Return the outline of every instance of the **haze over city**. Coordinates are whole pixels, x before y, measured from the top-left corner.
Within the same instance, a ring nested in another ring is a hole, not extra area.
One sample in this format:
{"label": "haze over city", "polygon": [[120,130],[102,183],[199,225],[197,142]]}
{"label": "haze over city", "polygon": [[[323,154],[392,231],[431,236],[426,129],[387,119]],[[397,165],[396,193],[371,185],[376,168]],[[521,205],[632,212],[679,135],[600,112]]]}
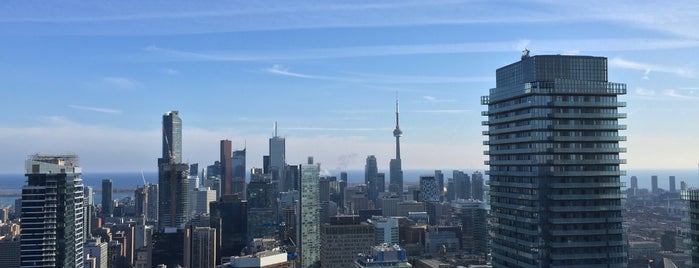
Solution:
{"label": "haze over city", "polygon": [[691,121],[699,114],[698,60],[699,32],[699,8],[696,1],[627,1],[603,2],[511,1],[494,3],[477,1],[364,1],[349,3],[339,1],[190,3],[186,2],[48,3],[40,1],[5,2],[0,10],[1,62],[4,119],[0,120],[0,173],[21,173],[26,155],[37,152],[79,154],[85,171],[154,171],[160,149],[161,115],[167,110],[179,110],[183,121],[183,160],[209,164],[216,160],[219,139],[232,139],[234,149],[247,146],[250,166],[260,167],[275,120],[279,123],[279,134],[287,138],[288,163],[302,163],[309,154],[330,170],[362,169],[366,155],[376,154],[380,168],[386,169],[393,152],[393,103],[397,92],[401,105],[403,168],[410,169],[441,169],[456,168],[484,170],[482,111],[479,98],[495,85],[495,69],[517,60],[526,47],[535,55],[546,54],[594,55],[608,57],[609,80],[628,84],[628,94],[620,98],[627,103],[622,123],[628,126],[624,169],[659,168],[694,169],[699,159],[699,126]]}

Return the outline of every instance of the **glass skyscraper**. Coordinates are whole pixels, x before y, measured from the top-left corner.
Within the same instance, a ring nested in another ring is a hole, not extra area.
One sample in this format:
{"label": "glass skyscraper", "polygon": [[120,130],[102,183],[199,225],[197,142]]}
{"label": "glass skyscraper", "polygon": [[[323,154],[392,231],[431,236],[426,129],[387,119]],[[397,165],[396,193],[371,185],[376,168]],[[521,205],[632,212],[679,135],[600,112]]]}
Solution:
{"label": "glass skyscraper", "polygon": [[620,165],[626,163],[618,155],[626,150],[619,147],[619,142],[627,139],[618,132],[626,128],[617,121],[626,116],[617,110],[626,104],[618,101],[618,96],[627,93],[625,84],[607,82],[607,59],[602,57],[549,55],[529,57],[527,52],[520,61],[498,69],[496,73],[496,86],[481,101],[489,109],[482,114],[489,118],[483,124],[488,126],[488,140],[483,143],[489,146],[488,156],[491,211],[493,218],[491,225],[493,267],[627,267],[627,259],[621,202],[623,198]]}
{"label": "glass skyscraper", "polygon": [[183,227],[187,220],[188,198],[188,183],[189,166],[181,162],[182,126],[182,122],[178,115],[178,111],[169,111],[164,114],[162,123],[163,133],[163,157],[158,159],[159,176],[158,185],[158,226],[161,230],[168,227]]}
{"label": "glass skyscraper", "polygon": [[319,182],[320,164],[312,164],[312,159],[309,159],[309,163],[301,166],[300,226],[301,240],[300,247],[301,257],[301,268],[320,268],[320,212]]}

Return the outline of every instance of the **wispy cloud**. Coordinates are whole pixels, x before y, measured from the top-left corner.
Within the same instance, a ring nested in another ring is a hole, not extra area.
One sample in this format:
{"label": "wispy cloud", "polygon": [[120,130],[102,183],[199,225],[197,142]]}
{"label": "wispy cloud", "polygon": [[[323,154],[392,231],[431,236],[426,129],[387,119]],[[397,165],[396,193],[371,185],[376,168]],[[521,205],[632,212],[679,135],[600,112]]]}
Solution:
{"label": "wispy cloud", "polygon": [[468,113],[472,112],[472,110],[466,109],[438,109],[436,110],[422,110],[406,111],[409,112],[423,113],[434,114],[459,114]]}
{"label": "wispy cloud", "polygon": [[371,131],[384,131],[391,130],[391,128],[347,128],[325,127],[285,127],[284,130],[289,130],[310,131],[354,131],[358,132]]}
{"label": "wispy cloud", "polygon": [[175,75],[179,74],[179,71],[174,69],[168,68],[164,68],[160,70],[161,73],[172,76]]}
{"label": "wispy cloud", "polygon": [[613,67],[643,71],[644,72],[643,79],[648,80],[651,72],[655,72],[668,73],[683,77],[694,77],[695,71],[692,69],[680,67],[668,66],[642,62],[627,60],[617,57],[609,60],[609,65]]}
{"label": "wispy cloud", "polygon": [[[373,84],[433,84],[456,83],[489,82],[494,78],[485,76],[481,77],[463,76],[418,76],[396,75],[383,75],[351,72],[343,73],[342,76],[328,76],[304,73],[291,71],[289,68],[278,64],[276,64],[268,68],[263,69],[263,71],[272,74],[307,79],[354,83]],[[442,100],[434,99],[433,102],[448,102],[448,100]]]}
{"label": "wispy cloud", "polygon": [[447,103],[456,102],[456,100],[452,99],[442,99],[432,96],[423,96],[422,100],[431,103]]}
{"label": "wispy cloud", "polygon": [[94,27],[79,27],[67,28],[69,34],[77,32],[96,34],[173,34],[320,28],[373,27],[423,25],[508,24],[515,25],[552,22],[611,22],[620,23],[636,28],[649,29],[684,36],[699,37],[696,27],[699,23],[699,10],[695,0],[678,0],[660,4],[656,1],[563,1],[545,0],[531,1],[526,4],[494,1],[434,0],[430,1],[354,1],[350,3],[342,1],[315,1],[305,2],[273,1],[262,4],[248,1],[233,1],[198,3],[194,4],[185,1],[141,3],[122,1],[115,3],[74,3],[50,4],[42,3],[40,7],[32,1],[21,1],[0,10],[0,23],[20,23],[66,25],[87,24]]}
{"label": "wispy cloud", "polygon": [[112,77],[103,77],[102,80],[106,83],[116,87],[127,89],[136,87],[138,84],[138,82],[134,80],[128,78],[111,76]]}
{"label": "wispy cloud", "polygon": [[651,97],[656,95],[655,90],[638,87],[637,89],[636,87],[635,93],[636,95],[646,97]]}
{"label": "wispy cloud", "polygon": [[120,114],[123,112],[120,110],[107,108],[95,107],[76,105],[68,105],[66,106],[73,109],[82,110],[96,112],[100,113],[111,114]]}
{"label": "wispy cloud", "polygon": [[339,77],[330,77],[315,75],[304,74],[290,71],[287,67],[282,65],[276,64],[268,68],[262,69],[266,72],[273,74],[300,78],[320,80],[346,80]]}
{"label": "wispy cloud", "polygon": [[689,95],[694,92],[693,91],[688,94],[682,93],[678,90],[672,89],[668,89],[663,92],[665,96],[667,96],[675,99],[688,100],[699,100],[699,96],[693,95]]}
{"label": "wispy cloud", "polygon": [[165,48],[153,45],[146,47],[144,51],[152,54],[154,60],[179,61],[260,61],[283,60],[326,59],[337,58],[375,57],[407,55],[447,54],[500,52],[518,52],[527,47],[538,54],[552,53],[557,54],[579,54],[583,52],[618,51],[629,51],[688,48],[699,47],[699,40],[681,39],[653,39],[624,38],[620,39],[534,39],[487,42],[414,44],[398,45],[359,46],[290,50],[260,51],[193,51]]}

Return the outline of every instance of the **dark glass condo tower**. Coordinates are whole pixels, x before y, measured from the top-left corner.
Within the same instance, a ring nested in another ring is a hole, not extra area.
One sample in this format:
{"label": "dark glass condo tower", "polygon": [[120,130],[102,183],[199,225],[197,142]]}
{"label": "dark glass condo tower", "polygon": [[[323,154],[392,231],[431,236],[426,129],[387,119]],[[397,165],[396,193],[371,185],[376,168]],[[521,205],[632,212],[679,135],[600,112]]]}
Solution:
{"label": "dark glass condo tower", "polygon": [[619,142],[627,139],[618,133],[626,127],[617,123],[619,118],[626,118],[617,108],[626,106],[616,98],[626,92],[625,84],[607,82],[607,59],[602,57],[549,55],[533,56],[524,55],[520,61],[498,69],[496,73],[496,86],[481,101],[489,110],[482,114],[488,117],[485,145],[489,145],[488,156],[491,211],[493,218],[491,225],[493,267],[627,267],[627,255],[622,215],[622,198],[620,176],[625,174],[618,167],[626,162],[618,157],[625,149],[619,147]]}

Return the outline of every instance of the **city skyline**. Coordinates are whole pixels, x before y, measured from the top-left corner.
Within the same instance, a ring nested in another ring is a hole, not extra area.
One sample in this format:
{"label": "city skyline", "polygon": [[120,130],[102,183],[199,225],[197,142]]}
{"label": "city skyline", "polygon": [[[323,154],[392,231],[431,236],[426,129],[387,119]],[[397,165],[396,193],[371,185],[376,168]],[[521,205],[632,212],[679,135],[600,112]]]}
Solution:
{"label": "city skyline", "polygon": [[0,34],[5,42],[0,70],[7,74],[2,84],[10,100],[0,109],[9,115],[0,120],[0,145],[4,150],[0,163],[0,173],[20,173],[27,154],[77,152],[85,171],[156,171],[161,140],[160,117],[165,111],[180,110],[182,119],[182,162],[210,164],[219,158],[219,140],[230,139],[234,150],[247,148],[248,167],[261,167],[274,121],[279,121],[279,135],[286,138],[286,163],[302,163],[309,154],[329,170],[362,169],[367,155],[376,155],[379,170],[386,170],[394,152],[394,99],[397,91],[401,103],[402,163],[403,169],[485,169],[480,98],[495,86],[495,68],[517,60],[525,47],[535,54],[576,54],[601,56],[609,58],[609,80],[626,82],[629,94],[619,99],[627,103],[624,120],[628,163],[622,169],[653,168],[696,169],[699,126],[684,121],[699,114],[698,57],[693,51],[699,46],[699,8],[696,3],[679,1],[668,4],[645,2],[586,3],[528,2],[488,3],[461,1],[402,2],[309,2],[274,2],[259,6],[255,3],[237,2],[192,5],[181,1],[165,5],[139,3],[40,5],[36,2],[17,2],[0,11]]}

